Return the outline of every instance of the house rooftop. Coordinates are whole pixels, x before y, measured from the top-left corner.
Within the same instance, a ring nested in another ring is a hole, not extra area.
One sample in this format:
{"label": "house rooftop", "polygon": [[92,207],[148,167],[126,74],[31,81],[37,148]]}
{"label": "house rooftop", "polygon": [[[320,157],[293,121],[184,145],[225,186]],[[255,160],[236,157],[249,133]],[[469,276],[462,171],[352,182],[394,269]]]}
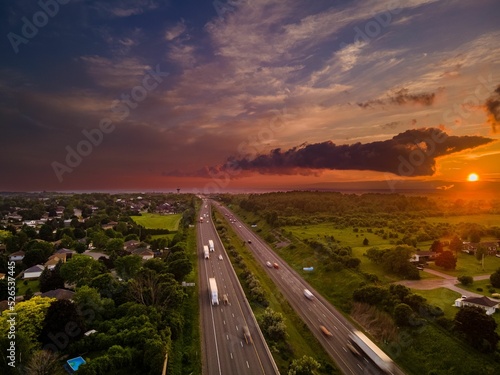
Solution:
{"label": "house rooftop", "polygon": [[463,302],[467,302],[478,305],[489,307],[493,307],[499,304],[497,302],[490,299],[485,296],[481,296],[483,297],[468,297],[463,299]]}
{"label": "house rooftop", "polygon": [[75,293],[72,291],[65,289],[54,289],[56,290],[51,290],[41,294],[42,297],[56,298],[56,299],[60,300],[64,299],[65,300],[71,299]]}

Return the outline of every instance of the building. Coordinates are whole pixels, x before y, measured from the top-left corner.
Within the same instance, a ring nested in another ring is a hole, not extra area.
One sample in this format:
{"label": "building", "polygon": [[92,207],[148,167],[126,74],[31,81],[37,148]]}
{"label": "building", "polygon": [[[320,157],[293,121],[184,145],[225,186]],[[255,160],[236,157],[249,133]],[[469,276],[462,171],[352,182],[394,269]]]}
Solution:
{"label": "building", "polygon": [[43,271],[45,267],[42,265],[36,265],[34,266],[29,268],[24,271],[24,274],[23,279],[34,279],[39,278]]}
{"label": "building", "polygon": [[498,307],[499,303],[490,299],[486,296],[478,297],[467,297],[463,296],[455,300],[454,306],[459,307],[469,306],[478,307],[484,309],[487,315],[492,315]]}
{"label": "building", "polygon": [[437,254],[436,252],[428,251],[416,251],[418,252],[414,253],[410,259],[410,262],[415,263],[426,263],[427,261],[435,259],[435,258]]}
{"label": "building", "polygon": [[22,251],[18,251],[11,254],[10,254],[9,259],[10,261],[19,262],[17,261],[22,261],[24,259],[25,253]]}

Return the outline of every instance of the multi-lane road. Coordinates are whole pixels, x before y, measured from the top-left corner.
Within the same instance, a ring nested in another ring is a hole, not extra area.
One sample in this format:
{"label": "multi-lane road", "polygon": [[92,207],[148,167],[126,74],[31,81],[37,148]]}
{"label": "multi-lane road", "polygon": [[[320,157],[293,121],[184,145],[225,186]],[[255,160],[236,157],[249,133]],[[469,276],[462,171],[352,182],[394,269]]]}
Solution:
{"label": "multi-lane road", "polygon": [[[200,216],[204,219],[198,226],[199,284],[200,292],[201,323],[203,346],[203,375],[221,375],[246,374],[250,375],[265,374],[279,374],[278,370],[246,299],[240,284],[214,227],[211,219],[210,204],[203,202]],[[217,285],[220,303],[212,305],[209,291],[208,278],[215,278]],[[208,245],[208,240],[213,240],[215,250],[209,253],[209,259],[204,258],[203,245]],[[243,332],[244,327],[248,327],[252,341],[246,342]],[[229,302],[225,304],[222,297],[226,294]]]}
{"label": "multi-lane road", "polygon": [[[306,282],[302,279],[298,273],[290,267],[262,240],[249,228],[237,219],[229,221],[234,231],[247,242],[247,246],[251,249],[255,257],[267,271],[269,275],[293,308],[304,321],[340,369],[343,374],[377,374],[382,373],[375,365],[363,356],[357,356],[352,354],[347,346],[349,334],[356,328]],[[225,207],[214,203],[218,210],[227,217],[234,217],[234,214]],[[332,336],[326,336],[320,331],[320,326],[324,326],[331,332]],[[311,300],[304,297],[304,289],[310,290],[314,296]],[[392,374],[404,374],[397,366]],[[267,262],[275,264],[280,268],[266,267]]]}

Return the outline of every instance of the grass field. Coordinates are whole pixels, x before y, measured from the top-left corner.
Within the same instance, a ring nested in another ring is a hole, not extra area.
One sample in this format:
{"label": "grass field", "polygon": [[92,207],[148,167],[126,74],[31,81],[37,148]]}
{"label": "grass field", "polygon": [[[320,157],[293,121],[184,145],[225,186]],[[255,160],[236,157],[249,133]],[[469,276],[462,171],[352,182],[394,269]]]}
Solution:
{"label": "grass field", "polygon": [[426,298],[428,303],[432,305],[436,306],[442,309],[446,318],[453,319],[455,315],[459,308],[453,306],[455,300],[459,297],[461,294],[446,288],[437,288],[432,290],[413,290],[414,293]]}
{"label": "grass field", "polygon": [[137,224],[141,225],[147,229],[167,229],[170,231],[177,231],[182,215],[180,214],[165,215],[146,213],[142,213],[142,216],[130,216]]}
{"label": "grass field", "polygon": [[500,215],[488,214],[482,214],[478,215],[471,215],[457,216],[435,217],[428,217],[424,220],[430,223],[447,223],[451,224],[468,223],[472,223],[481,224],[487,226],[500,226]]}
{"label": "grass field", "polygon": [[485,256],[484,261],[484,270],[481,263],[481,262],[476,259],[475,256],[460,252],[458,255],[456,270],[445,270],[440,267],[437,267],[433,262],[429,262],[428,268],[433,269],[452,276],[466,275],[473,276],[483,275],[487,274],[491,274],[497,270],[500,266],[500,258],[492,256]]}

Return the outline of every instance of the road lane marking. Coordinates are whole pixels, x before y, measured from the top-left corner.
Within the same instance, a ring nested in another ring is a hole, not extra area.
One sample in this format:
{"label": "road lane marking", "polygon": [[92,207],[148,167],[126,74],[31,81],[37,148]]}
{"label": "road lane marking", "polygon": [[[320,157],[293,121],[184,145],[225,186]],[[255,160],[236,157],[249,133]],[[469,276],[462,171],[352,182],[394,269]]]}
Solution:
{"label": "road lane marking", "polygon": [[231,359],[233,359],[233,355],[231,351],[230,354]]}

